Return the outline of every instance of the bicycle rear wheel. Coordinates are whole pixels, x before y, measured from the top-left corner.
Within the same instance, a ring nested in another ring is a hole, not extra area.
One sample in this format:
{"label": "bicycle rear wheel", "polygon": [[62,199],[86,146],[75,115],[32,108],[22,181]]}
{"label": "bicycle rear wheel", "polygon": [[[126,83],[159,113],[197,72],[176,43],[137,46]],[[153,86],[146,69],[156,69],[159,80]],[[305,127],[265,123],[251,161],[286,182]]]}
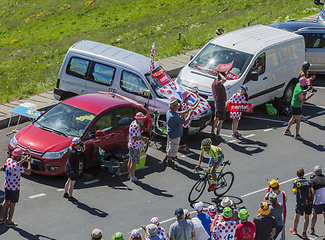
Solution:
{"label": "bicycle rear wheel", "polygon": [[188,201],[191,203],[195,202],[202,194],[205,188],[207,182],[205,178],[202,178],[198,180],[192,188],[190,192],[188,197]]}
{"label": "bicycle rear wheel", "polygon": [[222,174],[219,179],[217,184],[218,184],[217,188],[214,190],[214,194],[219,197],[223,195],[229,191],[233,183],[234,179],[234,174],[231,172],[227,172],[223,174]]}

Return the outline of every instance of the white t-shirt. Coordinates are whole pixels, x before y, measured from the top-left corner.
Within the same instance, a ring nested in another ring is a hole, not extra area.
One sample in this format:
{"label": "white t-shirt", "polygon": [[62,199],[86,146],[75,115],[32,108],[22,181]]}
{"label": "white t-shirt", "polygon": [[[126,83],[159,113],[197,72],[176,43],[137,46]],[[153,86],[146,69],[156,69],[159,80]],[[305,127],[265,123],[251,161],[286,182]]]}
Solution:
{"label": "white t-shirt", "polygon": [[210,238],[209,235],[204,228],[202,224],[200,219],[195,217],[191,219],[194,226],[195,236],[193,239],[194,240],[206,240]]}

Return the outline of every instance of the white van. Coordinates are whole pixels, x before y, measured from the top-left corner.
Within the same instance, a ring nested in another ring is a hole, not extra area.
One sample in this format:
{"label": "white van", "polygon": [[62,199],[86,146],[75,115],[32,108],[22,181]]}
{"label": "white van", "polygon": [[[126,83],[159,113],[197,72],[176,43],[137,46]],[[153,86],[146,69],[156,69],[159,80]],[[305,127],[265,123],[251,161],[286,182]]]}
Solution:
{"label": "white van", "polygon": [[[172,96],[182,100],[181,93],[184,89],[173,81],[159,64],[155,62],[153,72],[149,74],[150,64],[150,59],[144,56],[124,49],[92,41],[83,40],[70,47],[62,63],[54,92],[54,97],[58,100],[63,100],[72,96],[100,91],[115,92],[143,104],[148,110],[150,114],[159,109],[162,119],[169,108],[168,105]],[[196,112],[195,111],[190,131],[193,133],[201,130],[209,124],[211,120],[211,109],[206,100],[202,100]],[[195,101],[196,95],[192,93],[191,102]]]}
{"label": "white van", "polygon": [[232,64],[232,68],[228,74],[225,86],[228,100],[235,93],[239,91],[241,84],[248,87],[249,102],[256,106],[267,102],[271,100],[275,97],[283,97],[287,104],[290,102],[295,85],[298,81],[299,71],[305,58],[304,52],[305,46],[303,36],[262,25],[256,25],[224,34],[215,38],[205,45],[181,71],[178,76],[176,82],[189,90],[198,90],[201,97],[206,98],[212,107],[214,101],[211,89],[212,83],[216,77],[216,70],[219,64]]}

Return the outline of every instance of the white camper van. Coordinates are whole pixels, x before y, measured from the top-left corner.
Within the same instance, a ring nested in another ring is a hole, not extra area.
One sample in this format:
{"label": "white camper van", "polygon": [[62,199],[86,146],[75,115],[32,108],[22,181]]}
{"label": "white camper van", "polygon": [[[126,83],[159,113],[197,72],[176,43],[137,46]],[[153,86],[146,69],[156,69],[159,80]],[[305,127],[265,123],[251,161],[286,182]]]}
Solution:
{"label": "white camper van", "polygon": [[[158,63],[154,62],[154,70],[149,74],[151,60],[147,57],[124,49],[92,41],[83,40],[70,47],[62,63],[54,92],[54,97],[58,100],[62,100],[77,95],[100,91],[109,92],[114,92],[132,99],[146,107],[150,114],[158,110],[162,119],[169,108],[168,105],[171,98],[175,97],[182,100],[181,92],[184,90],[182,86],[178,86],[168,75]],[[194,133],[203,129],[211,122],[211,109],[208,103],[205,99],[201,99],[200,104],[194,113],[194,117],[191,124],[190,132]],[[197,96],[192,92],[190,101],[194,102]]]}
{"label": "white camper van", "polygon": [[290,102],[295,85],[298,81],[299,71],[302,64],[305,58],[304,52],[305,46],[303,36],[262,25],[256,25],[224,34],[215,38],[205,45],[180,72],[177,78],[176,82],[185,88],[193,91],[197,89],[201,97],[206,98],[212,107],[214,100],[212,94],[211,87],[212,83],[216,77],[216,70],[219,64],[230,64],[232,67],[226,76],[228,81],[224,84],[226,89],[228,99],[239,90],[242,84],[248,87],[249,102],[256,106],[267,102],[271,100],[275,97],[283,97],[286,102]]}

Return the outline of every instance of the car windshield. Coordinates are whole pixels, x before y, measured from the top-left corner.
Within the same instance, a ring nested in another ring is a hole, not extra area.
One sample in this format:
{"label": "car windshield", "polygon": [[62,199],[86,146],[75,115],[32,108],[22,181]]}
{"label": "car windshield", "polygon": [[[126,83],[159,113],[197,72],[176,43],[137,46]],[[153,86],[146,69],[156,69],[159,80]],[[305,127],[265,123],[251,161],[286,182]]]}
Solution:
{"label": "car windshield", "polygon": [[63,103],[59,103],[59,104],[55,106],[48,111],[42,115],[33,123],[35,126],[45,130],[51,132],[68,137],[81,137],[95,116],[94,114],[86,111]]}
{"label": "car windshield", "polygon": [[223,67],[226,68],[230,67],[231,69],[227,75],[227,79],[236,79],[240,77],[243,73],[248,65],[253,56],[253,55],[231,49],[210,43],[199,53],[191,63],[190,67],[212,75],[216,76],[216,72],[220,63],[219,68]]}
{"label": "car windshield", "polygon": [[151,73],[153,74],[148,73],[145,75],[152,88],[153,88],[159,98],[165,98],[158,90],[162,88],[165,85],[171,82],[172,80],[161,66],[160,66]]}

